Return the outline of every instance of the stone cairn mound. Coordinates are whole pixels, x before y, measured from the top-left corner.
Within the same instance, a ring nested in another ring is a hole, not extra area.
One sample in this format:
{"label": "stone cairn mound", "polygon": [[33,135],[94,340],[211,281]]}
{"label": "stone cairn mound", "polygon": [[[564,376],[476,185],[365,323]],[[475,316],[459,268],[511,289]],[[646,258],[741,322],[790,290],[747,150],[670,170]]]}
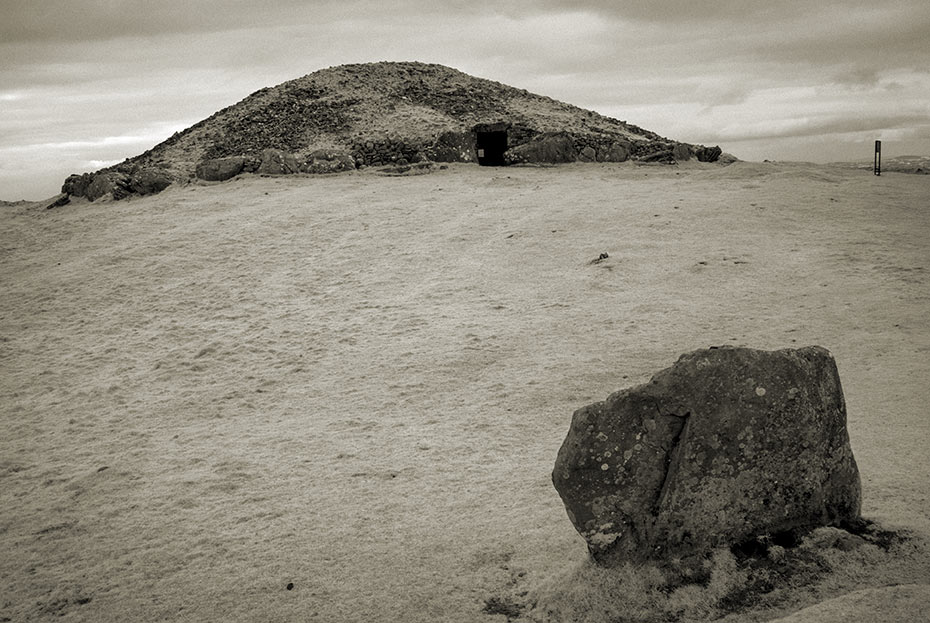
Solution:
{"label": "stone cairn mound", "polygon": [[62,187],[63,194],[95,200],[107,196],[117,199],[160,192],[172,183],[196,180],[221,181],[246,173],[270,175],[338,173],[368,166],[401,167],[424,162],[479,162],[478,133],[506,132],[506,149],[502,164],[637,161],[670,163],[692,158],[711,163],[721,158],[721,149],[672,141],[631,124],[489,80],[474,77],[441,65],[410,62],[384,62],[337,66],[258,91],[160,143],[144,153],[96,172],[69,176]]}
{"label": "stone cairn mound", "polygon": [[859,521],[861,482],[846,430],[846,407],[836,365],[827,349],[812,347],[771,351],[726,347],[699,350],[683,355],[673,366],[654,375],[648,383],[612,394],[606,399],[575,411],[570,429],[560,450],[552,476],[573,525],[584,538],[595,561],[605,566],[700,555],[716,547],[740,545],[756,537]]}

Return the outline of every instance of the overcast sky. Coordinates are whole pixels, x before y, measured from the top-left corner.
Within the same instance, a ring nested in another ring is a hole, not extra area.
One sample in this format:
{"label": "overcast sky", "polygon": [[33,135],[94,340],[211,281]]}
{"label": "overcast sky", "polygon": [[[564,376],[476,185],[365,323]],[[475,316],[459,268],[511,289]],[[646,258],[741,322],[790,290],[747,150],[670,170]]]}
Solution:
{"label": "overcast sky", "polygon": [[908,154],[930,155],[930,1],[752,0],[577,0],[405,0],[0,0],[0,199],[43,198],[57,193],[66,174],[94,170],[137,154],[254,91],[337,64],[386,60],[412,60],[439,63],[625,120],[675,140],[715,145],[745,160],[871,160],[874,139],[882,139],[884,157]]}

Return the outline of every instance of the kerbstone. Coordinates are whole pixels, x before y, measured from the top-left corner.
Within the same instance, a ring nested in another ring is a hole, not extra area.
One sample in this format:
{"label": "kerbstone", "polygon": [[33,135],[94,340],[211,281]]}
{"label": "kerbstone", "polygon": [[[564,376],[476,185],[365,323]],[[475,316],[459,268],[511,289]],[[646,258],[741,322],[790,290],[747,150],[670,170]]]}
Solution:
{"label": "kerbstone", "polygon": [[656,374],[648,383],[614,393],[605,400],[582,408],[574,413],[571,428],[559,452],[552,478],[575,528],[582,534],[594,559],[607,566],[648,559],[695,554],[718,546],[737,544],[755,536],[823,525],[837,525],[859,517],[861,486],[846,427],[846,406],[835,362],[826,348],[812,347],[771,351],[726,347],[699,350],[683,355],[673,366]]}

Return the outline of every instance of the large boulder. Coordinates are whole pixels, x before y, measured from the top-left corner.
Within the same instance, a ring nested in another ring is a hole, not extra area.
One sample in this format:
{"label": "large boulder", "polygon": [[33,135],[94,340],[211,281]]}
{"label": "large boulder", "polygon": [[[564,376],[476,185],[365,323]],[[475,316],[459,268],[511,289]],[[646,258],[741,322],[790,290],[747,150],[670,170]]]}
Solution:
{"label": "large boulder", "polygon": [[320,174],[335,173],[354,170],[356,167],[354,158],[347,151],[322,149],[311,152],[307,157],[300,169],[301,171],[316,174]]}
{"label": "large boulder", "polygon": [[689,145],[682,143],[678,143],[673,147],[672,156],[676,161],[689,161],[693,154],[691,147]]}
{"label": "large boulder", "polygon": [[95,201],[110,194],[114,199],[123,199],[134,194],[145,195],[159,192],[172,183],[172,178],[166,171],[153,167],[145,167],[130,174],[117,170],[107,170],[99,172],[70,175],[63,184],[62,193],[72,196],[85,197],[91,201]]}
{"label": "large boulder", "polygon": [[85,197],[87,189],[93,180],[93,174],[89,173],[75,174],[69,175],[64,182],[61,191],[62,193],[79,197]]}
{"label": "large boulder", "polygon": [[165,170],[155,167],[145,167],[134,172],[130,175],[129,184],[130,189],[135,193],[141,195],[155,194],[160,192],[169,186],[173,180],[170,174]]}
{"label": "large boulder", "polygon": [[722,149],[718,146],[710,147],[700,146],[696,151],[696,156],[700,162],[716,162],[722,155]]}
{"label": "large boulder", "polygon": [[111,195],[113,199],[119,200],[127,197],[131,195],[132,191],[130,187],[130,179],[127,174],[116,171],[108,171],[95,174],[84,192],[84,196],[91,201],[95,201],[107,195]]}
{"label": "large boulder", "polygon": [[242,156],[232,156],[223,158],[207,159],[197,164],[195,171],[197,178],[207,181],[224,181],[232,178],[242,172],[247,159]]}
{"label": "large boulder", "polygon": [[429,159],[436,162],[473,162],[477,161],[476,144],[476,135],[472,132],[463,132],[447,131],[439,135],[434,144],[428,147],[425,152],[425,156]]}
{"label": "large boulder", "polygon": [[595,162],[597,154],[595,148],[588,145],[583,147],[578,154],[578,160],[582,162]]}
{"label": "large boulder", "polygon": [[269,148],[262,151],[261,162],[258,168],[257,172],[261,174],[291,174],[299,172],[299,166],[296,157],[292,154],[282,150]]}
{"label": "large boulder", "polygon": [[696,555],[718,546],[740,544],[760,535],[784,533],[824,525],[837,525],[858,518],[860,510],[860,479],[847,434],[845,402],[835,362],[827,350],[814,346],[793,350],[766,351],[728,347],[699,350],[683,355],[673,366],[654,375],[648,383],[612,394],[604,401],[581,408],[573,414],[571,427],[558,455],[552,478],[574,525],[586,541],[593,558],[606,567],[626,562]]}
{"label": "large boulder", "polygon": [[523,163],[567,163],[576,161],[576,154],[572,138],[565,132],[547,133],[538,135],[526,143],[514,147],[505,151],[505,160],[510,164]]}
{"label": "large boulder", "polygon": [[633,148],[632,144],[627,141],[614,141],[608,146],[601,149],[598,153],[598,161],[607,162],[624,162],[630,158]]}

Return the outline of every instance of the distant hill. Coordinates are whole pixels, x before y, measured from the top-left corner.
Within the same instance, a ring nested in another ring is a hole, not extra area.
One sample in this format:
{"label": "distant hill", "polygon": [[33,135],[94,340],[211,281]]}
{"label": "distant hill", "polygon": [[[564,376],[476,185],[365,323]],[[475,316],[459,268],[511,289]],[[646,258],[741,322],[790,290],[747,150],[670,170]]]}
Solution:
{"label": "distant hill", "polygon": [[[477,162],[498,148],[501,152],[488,160],[498,164],[539,161],[560,162],[579,160],[680,160],[694,157],[708,162],[718,159],[722,150],[672,141],[640,127],[494,81],[478,78],[442,65],[413,62],[382,62],[331,67],[257,92],[174,135],[144,153],[95,173],[70,177],[62,191],[78,195],[100,195],[110,192],[116,197],[154,192],[172,182],[189,180],[197,176],[198,164],[222,158],[242,158],[240,170],[257,171],[268,149],[284,151],[292,164],[283,169],[312,170],[307,163],[312,154],[351,163],[351,167],[420,160]],[[97,188],[88,194],[88,189],[98,176]],[[142,182],[131,179],[145,170]],[[236,170],[238,160],[222,170]],[[482,138],[492,141],[483,149]]]}
{"label": "distant hill", "polygon": [[[930,174],[930,157],[926,156],[907,155],[888,158],[883,158],[881,162],[881,172],[894,172],[920,174]],[[841,166],[847,168],[851,168],[872,170],[874,166],[874,160],[867,161],[845,162],[830,163],[834,166]]]}

